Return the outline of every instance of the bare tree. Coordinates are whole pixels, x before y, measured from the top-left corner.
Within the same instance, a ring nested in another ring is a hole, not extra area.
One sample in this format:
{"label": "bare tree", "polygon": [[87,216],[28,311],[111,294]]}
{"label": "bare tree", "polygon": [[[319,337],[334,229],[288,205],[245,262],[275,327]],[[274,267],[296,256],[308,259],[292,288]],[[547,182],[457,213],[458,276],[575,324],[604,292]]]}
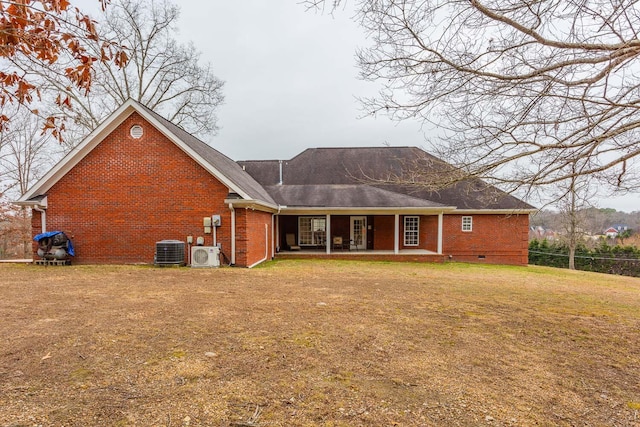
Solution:
{"label": "bare tree", "polygon": [[11,125],[0,133],[0,219],[2,223],[0,229],[0,236],[3,248],[2,254],[7,255],[8,245],[12,246],[19,256],[23,257],[31,252],[31,234],[30,211],[27,207],[18,207],[8,202],[25,193],[31,185],[48,171],[55,161],[56,153],[51,151],[56,147],[51,142],[51,136],[43,132],[39,118],[31,112],[29,108],[19,105],[6,105],[0,109],[0,114],[4,115],[9,118]]}
{"label": "bare tree", "polygon": [[12,124],[11,128],[0,133],[0,179],[3,195],[15,197],[25,193],[33,183],[44,175],[53,164],[56,158],[49,135],[43,133],[38,118],[31,113],[27,108],[19,106],[6,106],[0,109],[0,114],[8,115]]}
{"label": "bare tree", "polygon": [[567,185],[563,187],[559,183],[556,187],[556,192],[553,196],[561,216],[561,222],[564,229],[566,241],[569,251],[569,269],[575,270],[575,257],[577,245],[583,238],[586,234],[585,226],[587,209],[593,206],[590,201],[594,199],[597,192],[597,186],[593,186],[590,177],[581,175],[580,167],[585,168],[584,164],[573,164],[567,172],[570,177],[566,183]]}
{"label": "bare tree", "polygon": [[[96,66],[92,90],[87,96],[64,83],[57,74],[43,69],[40,76],[46,81],[42,89],[70,100],[70,104],[61,102],[55,113],[67,117],[68,129],[76,125],[76,134],[67,139],[77,141],[80,134],[85,134],[97,126],[104,117],[129,98],[137,100],[193,134],[203,137],[217,131],[217,118],[215,112],[224,99],[222,92],[223,84],[212,72],[210,64],[200,64],[200,54],[192,44],[185,45],[177,42],[174,37],[180,8],[167,0],[114,0],[98,19],[98,29],[100,36],[128,48],[129,61],[121,69],[104,63]],[[93,48],[95,53],[99,53],[100,43],[96,42]]]}
{"label": "bare tree", "polygon": [[[369,33],[372,45],[357,52],[362,78],[379,82],[384,86],[377,97],[362,100],[369,114],[383,113],[399,120],[413,118],[434,124],[439,130],[432,151],[459,167],[462,175],[488,178],[510,189],[560,183],[566,187],[576,175],[592,176],[621,190],[638,189],[640,167],[640,38],[640,5],[638,1],[608,0],[558,0],[536,1],[506,0],[362,0],[356,3],[358,20]],[[345,4],[345,0],[310,0],[305,2],[310,7],[335,9]],[[586,167],[575,171],[571,166],[586,159]],[[458,175],[446,174],[446,180]]]}
{"label": "bare tree", "polygon": [[[36,105],[40,97],[39,79],[28,72],[30,68],[24,64],[41,63],[44,69],[58,69],[58,77],[76,90],[86,93],[91,89],[93,67],[99,62],[112,63],[114,67],[121,66],[127,59],[126,53],[118,46],[98,36],[94,22],[81,10],[66,0],[33,0],[10,1],[0,0],[0,94],[0,107],[9,104],[29,106],[33,114],[40,115]],[[63,126],[52,116],[44,116],[43,129],[58,139],[62,139]],[[10,121],[9,115],[1,114],[0,119],[0,132],[6,129]],[[103,10],[111,0],[99,0]],[[95,52],[90,52],[89,43],[99,47]]]}

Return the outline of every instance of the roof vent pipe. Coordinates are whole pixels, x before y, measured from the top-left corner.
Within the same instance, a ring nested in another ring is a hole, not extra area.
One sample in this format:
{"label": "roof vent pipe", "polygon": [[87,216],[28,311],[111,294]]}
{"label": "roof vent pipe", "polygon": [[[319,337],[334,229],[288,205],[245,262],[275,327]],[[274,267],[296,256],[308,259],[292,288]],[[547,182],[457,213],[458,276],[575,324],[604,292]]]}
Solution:
{"label": "roof vent pipe", "polygon": [[283,183],[283,161],[281,160],[279,160],[279,185],[282,185]]}

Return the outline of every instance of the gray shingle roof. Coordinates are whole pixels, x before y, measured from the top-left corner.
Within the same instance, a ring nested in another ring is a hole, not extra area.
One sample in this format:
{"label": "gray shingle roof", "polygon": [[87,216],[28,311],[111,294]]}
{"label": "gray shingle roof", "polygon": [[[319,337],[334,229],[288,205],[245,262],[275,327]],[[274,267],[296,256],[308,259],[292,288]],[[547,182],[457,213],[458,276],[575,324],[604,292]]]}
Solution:
{"label": "gray shingle roof", "polygon": [[270,204],[275,204],[275,202],[269,193],[265,190],[263,186],[259,183],[236,162],[208,145],[179,127],[143,105],[139,104],[141,108],[143,108],[185,144],[226,177],[243,191],[252,199],[269,203]]}
{"label": "gray shingle roof", "polygon": [[367,185],[341,184],[329,184],[325,185],[275,185],[266,187],[278,204],[290,207],[333,207],[337,208],[360,207],[374,208],[379,207],[413,207],[426,208],[443,207],[440,204],[406,195],[385,190]]}
{"label": "gray shingle roof", "polygon": [[[402,175],[412,163],[419,159],[435,168],[449,166],[445,163],[417,147],[359,147],[357,148],[316,148],[308,149],[291,159],[282,162],[283,187],[294,186],[305,186],[321,193],[322,186],[343,185],[356,185],[382,188],[391,193],[407,196],[429,202],[433,205],[455,206],[459,209],[534,209],[532,206],[479,179],[468,179],[450,187],[434,191],[415,185],[383,184],[375,181],[383,180],[391,175]],[[239,162],[250,174],[268,190],[277,201],[287,199],[287,206],[295,201],[287,195],[302,194],[296,189],[278,189],[279,175],[279,161],[247,161]],[[316,196],[303,195],[310,202],[329,197],[320,195]],[[398,199],[392,202],[389,198],[384,201],[381,197],[380,202],[395,203]],[[360,200],[354,191],[354,200]],[[344,204],[346,199],[342,198],[340,202]],[[345,197],[346,189],[340,196]]]}

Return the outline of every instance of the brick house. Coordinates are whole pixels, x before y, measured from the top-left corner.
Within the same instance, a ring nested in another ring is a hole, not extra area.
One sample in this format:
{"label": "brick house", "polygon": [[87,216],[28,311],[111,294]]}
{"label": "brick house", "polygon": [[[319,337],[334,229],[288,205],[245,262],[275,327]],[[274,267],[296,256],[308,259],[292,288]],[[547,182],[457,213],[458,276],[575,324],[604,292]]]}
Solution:
{"label": "brick house", "polygon": [[[308,149],[288,161],[253,161],[235,162],[137,102],[128,100],[15,203],[32,208],[33,234],[54,230],[64,231],[75,245],[75,263],[153,263],[156,242],[163,240],[185,241],[187,236],[202,236],[207,246],[219,245],[222,263],[250,267],[277,256],[370,257],[381,259],[441,261],[447,259],[523,265],[527,263],[528,214],[533,210],[531,206],[478,180],[465,181],[445,190],[435,191],[377,182],[379,178],[400,172],[409,159],[433,157],[413,147],[328,148]],[[203,219],[219,214],[219,226],[205,230]]]}

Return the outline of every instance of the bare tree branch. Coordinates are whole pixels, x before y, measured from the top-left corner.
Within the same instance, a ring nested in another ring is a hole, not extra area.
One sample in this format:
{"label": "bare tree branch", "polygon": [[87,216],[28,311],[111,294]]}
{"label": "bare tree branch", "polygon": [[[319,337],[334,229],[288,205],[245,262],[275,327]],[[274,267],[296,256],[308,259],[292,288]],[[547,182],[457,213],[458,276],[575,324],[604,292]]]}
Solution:
{"label": "bare tree branch", "polygon": [[[371,45],[359,50],[357,55],[362,79],[379,82],[383,88],[377,96],[360,100],[368,114],[383,114],[398,120],[419,120],[434,126],[438,132],[430,141],[430,151],[455,165],[458,177],[479,177],[501,185],[508,190],[526,190],[536,186],[567,185],[578,176],[587,176],[612,185],[622,191],[640,189],[640,60],[640,3],[636,0],[557,0],[535,1],[508,0],[361,0],[353,3],[357,11],[357,20],[370,36]],[[302,1],[307,8],[335,11],[347,1]],[[432,176],[430,186],[447,185],[452,175]]]}
{"label": "bare tree branch", "polygon": [[[51,73],[47,68],[33,67],[32,71],[44,82],[42,88],[55,94],[61,93],[73,100],[72,106],[64,105],[56,107],[51,113],[57,116],[66,117],[69,128],[80,127],[77,133],[86,134],[94,128],[110,113],[130,97],[148,106],[193,134],[202,138],[215,133],[217,129],[216,110],[224,100],[222,89],[224,83],[214,75],[209,64],[201,64],[200,53],[191,45],[180,45],[174,38],[180,8],[168,0],[154,0],[149,2],[140,0],[114,0],[98,19],[98,31],[101,36],[127,48],[129,59],[126,65],[119,69],[108,64],[96,64],[92,90],[85,99],[75,88],[63,84],[56,73]],[[96,41],[88,46],[95,55],[104,47]]]}

